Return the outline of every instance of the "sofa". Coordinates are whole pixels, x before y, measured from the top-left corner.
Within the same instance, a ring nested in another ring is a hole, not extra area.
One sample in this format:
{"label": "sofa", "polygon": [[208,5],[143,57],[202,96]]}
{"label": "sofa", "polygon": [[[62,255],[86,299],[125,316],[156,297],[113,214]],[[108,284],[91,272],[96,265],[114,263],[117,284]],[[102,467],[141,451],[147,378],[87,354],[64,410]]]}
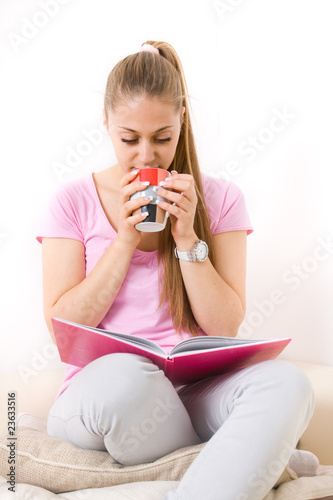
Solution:
{"label": "sofa", "polygon": [[[127,467],[119,465],[107,453],[80,449],[71,444],[48,436],[46,432],[46,418],[64,374],[64,366],[51,370],[34,370],[23,377],[16,372],[0,374],[0,388],[1,408],[5,407],[0,416],[0,499],[13,498],[9,482],[12,478],[17,498],[85,500],[95,500],[107,498],[114,500],[160,500],[165,493],[176,486],[187,468],[197,455],[204,444],[186,448],[177,451],[151,464]],[[291,361],[308,375],[313,385],[315,396],[315,411],[308,427],[300,439],[297,448],[308,451],[317,456],[320,464],[315,471],[307,477],[299,477],[291,468],[287,467],[273,489],[266,495],[265,500],[296,500],[333,499],[333,367],[317,364]],[[8,394],[15,393],[16,427],[15,431],[16,443],[9,440],[7,404]],[[15,459],[14,476],[10,477],[10,448],[8,442],[13,444]]]}

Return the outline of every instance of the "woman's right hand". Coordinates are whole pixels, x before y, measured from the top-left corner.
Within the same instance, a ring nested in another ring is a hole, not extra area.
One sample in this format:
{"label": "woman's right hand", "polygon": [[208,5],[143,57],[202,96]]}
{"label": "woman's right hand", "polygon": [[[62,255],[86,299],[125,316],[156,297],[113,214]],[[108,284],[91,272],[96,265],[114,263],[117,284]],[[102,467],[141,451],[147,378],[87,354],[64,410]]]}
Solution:
{"label": "woman's right hand", "polygon": [[122,241],[125,244],[136,248],[141,240],[141,232],[136,229],[135,225],[142,221],[147,217],[147,213],[140,213],[132,216],[133,212],[143,206],[148,205],[151,201],[142,196],[131,200],[130,197],[136,192],[145,190],[147,187],[147,183],[135,180],[138,174],[138,170],[135,171],[132,171],[124,175],[120,183],[120,194],[119,203],[120,209],[118,225],[118,239]]}

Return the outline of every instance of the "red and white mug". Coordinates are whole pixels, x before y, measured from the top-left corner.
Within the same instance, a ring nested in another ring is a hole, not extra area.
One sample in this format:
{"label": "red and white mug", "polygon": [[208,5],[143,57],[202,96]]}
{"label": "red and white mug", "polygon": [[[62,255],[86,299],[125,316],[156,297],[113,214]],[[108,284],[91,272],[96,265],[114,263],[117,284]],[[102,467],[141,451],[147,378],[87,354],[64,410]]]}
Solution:
{"label": "red and white mug", "polygon": [[141,212],[148,212],[148,216],[141,222],[135,225],[136,229],[145,232],[155,232],[163,230],[165,227],[169,212],[162,209],[156,204],[157,200],[169,201],[161,197],[152,189],[156,186],[159,186],[159,183],[171,175],[169,171],[159,168],[141,168],[133,182],[137,181],[144,182],[150,181],[146,189],[135,193],[130,197],[133,199],[144,196],[149,196],[153,198],[148,205],[143,206],[134,211],[132,215],[135,215]]}

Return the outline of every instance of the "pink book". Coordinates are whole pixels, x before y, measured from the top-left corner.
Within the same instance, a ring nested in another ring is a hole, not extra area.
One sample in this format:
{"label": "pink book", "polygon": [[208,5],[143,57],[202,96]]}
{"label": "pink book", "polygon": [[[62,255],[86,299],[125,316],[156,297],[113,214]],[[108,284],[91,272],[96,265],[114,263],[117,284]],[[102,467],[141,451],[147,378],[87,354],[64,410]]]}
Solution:
{"label": "pink book", "polygon": [[292,339],[286,338],[270,340],[259,340],[212,336],[199,336],[186,339],[177,344],[171,351],[169,355],[157,343],[132,335],[112,332],[56,318],[52,318],[54,332],[61,361],[75,366],[82,367],[102,356],[113,353],[131,353],[144,356],[155,363],[175,385],[191,383],[207,377],[213,376],[237,369],[243,368],[258,362],[276,358]]}

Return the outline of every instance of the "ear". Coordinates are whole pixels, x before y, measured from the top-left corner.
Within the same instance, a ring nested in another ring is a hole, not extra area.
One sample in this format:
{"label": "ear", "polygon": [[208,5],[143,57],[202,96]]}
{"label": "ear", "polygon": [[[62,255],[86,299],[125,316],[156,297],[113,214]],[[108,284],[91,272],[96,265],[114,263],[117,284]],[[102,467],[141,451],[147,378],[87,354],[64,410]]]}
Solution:
{"label": "ear", "polygon": [[184,123],[184,117],[186,108],[183,106],[182,109],[181,121],[181,125],[185,124]]}
{"label": "ear", "polygon": [[105,129],[106,127],[107,133],[109,128],[108,124],[108,121],[106,117],[105,109],[103,107],[102,111],[103,115],[103,122]]}

